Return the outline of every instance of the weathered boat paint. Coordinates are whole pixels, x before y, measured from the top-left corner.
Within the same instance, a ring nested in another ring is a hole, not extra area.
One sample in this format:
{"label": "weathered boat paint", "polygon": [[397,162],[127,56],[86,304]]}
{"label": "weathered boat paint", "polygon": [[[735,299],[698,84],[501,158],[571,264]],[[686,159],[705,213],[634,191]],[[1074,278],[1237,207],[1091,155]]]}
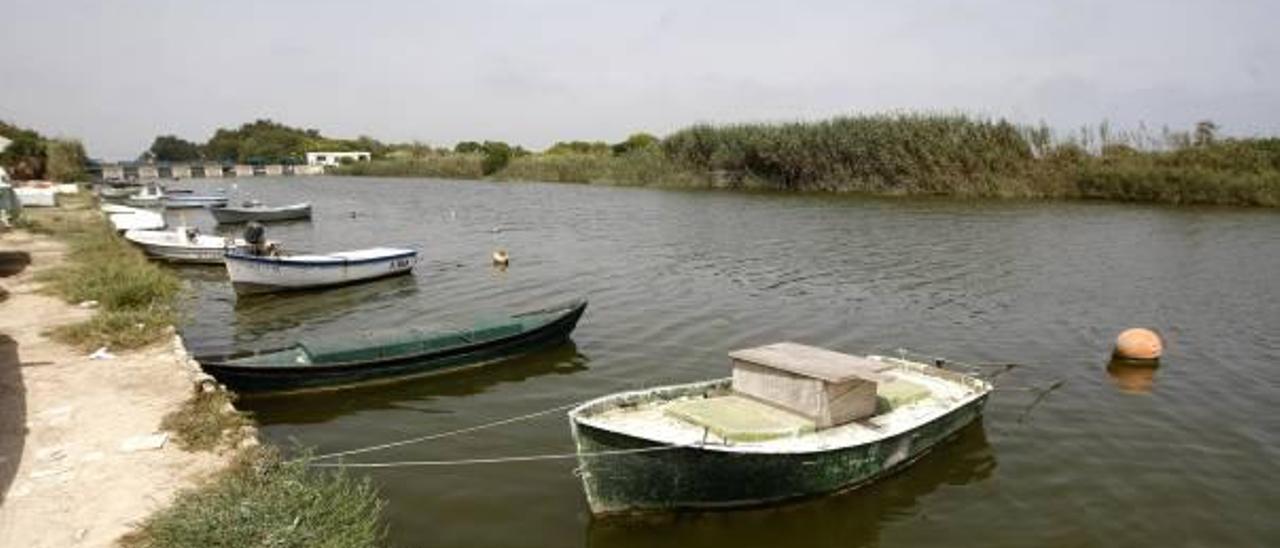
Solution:
{"label": "weathered boat paint", "polygon": [[[749,448],[751,444],[683,446],[663,443],[586,424],[577,418],[618,402],[609,398],[620,397],[640,398],[646,392],[665,399],[707,391],[728,391],[730,379],[669,387],[596,399],[570,412],[571,431],[579,452],[579,472],[591,511],[597,515],[690,509],[723,509],[766,505],[855,489],[904,468],[981,417],[989,392],[989,387],[949,411],[915,427],[866,443],[815,451],[762,451]],[[650,448],[654,451],[626,452]],[[597,456],[591,454],[618,451]]]}

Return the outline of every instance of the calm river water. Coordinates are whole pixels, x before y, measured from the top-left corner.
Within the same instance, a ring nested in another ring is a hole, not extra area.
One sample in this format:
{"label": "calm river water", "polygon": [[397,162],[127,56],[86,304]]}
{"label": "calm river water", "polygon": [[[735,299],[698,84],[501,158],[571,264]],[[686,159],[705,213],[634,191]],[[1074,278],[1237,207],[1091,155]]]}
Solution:
{"label": "calm river water", "polygon": [[[412,276],[301,296],[277,296],[237,302],[220,268],[182,269],[193,285],[184,333],[191,345],[207,351],[272,346],[306,335],[343,335],[359,329],[461,323],[490,311],[521,309],[585,294],[591,304],[570,346],[455,375],[321,395],[244,400],[271,441],[337,451],[484,423],[631,388],[725,376],[731,349],[789,339],[860,354],[905,348],[960,360],[1022,364],[1001,376],[983,422],[896,476],[857,492],[773,509],[605,521],[591,520],[572,461],[366,471],[387,499],[391,541],[397,546],[891,546],[1280,545],[1280,215],[1273,211],[1080,203],[963,201],[677,191],[582,186],[327,177],[185,182],[181,187],[236,187],[231,194],[275,203],[314,202],[314,221],[270,226],[267,235],[295,249],[332,250],[378,245],[414,246],[424,258]],[[573,451],[566,419],[560,415],[367,455],[353,461],[439,460]],[[1107,370],[1110,343],[1128,326],[1152,326],[1163,333],[1168,351],[1159,370]],[[501,273],[488,264],[494,248],[509,249],[512,266]],[[188,222],[213,227],[207,212],[185,213]],[[1062,381],[1036,404],[1036,390]]]}

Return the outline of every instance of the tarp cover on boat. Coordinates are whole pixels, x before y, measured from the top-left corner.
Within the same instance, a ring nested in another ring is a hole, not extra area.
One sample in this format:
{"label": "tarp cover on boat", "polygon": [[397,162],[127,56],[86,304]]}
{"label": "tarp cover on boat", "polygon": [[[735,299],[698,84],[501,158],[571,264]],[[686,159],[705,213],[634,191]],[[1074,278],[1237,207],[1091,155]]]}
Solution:
{"label": "tarp cover on boat", "polygon": [[383,332],[362,332],[346,338],[322,338],[306,339],[300,343],[313,363],[333,363],[375,360],[386,357],[421,353],[508,337],[521,333],[525,328],[525,321],[508,319],[502,322],[480,322],[472,330],[444,331],[412,328]]}

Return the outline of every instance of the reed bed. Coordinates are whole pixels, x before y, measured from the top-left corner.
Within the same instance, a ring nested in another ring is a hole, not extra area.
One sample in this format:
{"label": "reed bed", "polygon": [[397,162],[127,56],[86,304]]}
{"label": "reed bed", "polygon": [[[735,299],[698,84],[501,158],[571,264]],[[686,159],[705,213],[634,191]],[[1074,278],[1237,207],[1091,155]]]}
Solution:
{"label": "reed bed", "polygon": [[555,147],[546,153],[515,155],[504,167],[485,177],[481,155],[443,153],[423,159],[382,161],[343,167],[341,174],[407,176],[656,186],[758,188],[779,190],[853,192],[893,195],[946,195],[968,197],[1097,199],[1189,204],[1225,204],[1280,207],[1280,139],[1216,139],[1212,122],[1201,122],[1194,134],[1169,132],[1154,136],[1147,131],[1115,131],[1105,124],[1059,139],[1045,126],[1021,126],[1005,121],[944,114],[896,114],[840,117],[810,122],[697,125],[673,133],[660,141],[635,147]]}
{"label": "reed bed", "polygon": [[340,166],[334,170],[334,174],[357,176],[409,177],[445,178],[450,179],[480,179],[484,177],[484,156],[480,154],[464,154],[443,153],[439,154],[405,159],[392,159],[358,162]]}

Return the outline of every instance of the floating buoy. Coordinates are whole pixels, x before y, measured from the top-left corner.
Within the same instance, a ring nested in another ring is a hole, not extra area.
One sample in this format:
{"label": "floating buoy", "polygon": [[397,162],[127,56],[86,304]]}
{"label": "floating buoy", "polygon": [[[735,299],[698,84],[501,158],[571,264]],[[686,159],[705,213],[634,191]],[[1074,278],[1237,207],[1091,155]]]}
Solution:
{"label": "floating buoy", "polygon": [[492,257],[493,264],[496,266],[507,266],[509,263],[509,256],[507,252],[502,249],[498,249],[493,252]]}
{"label": "floating buoy", "polygon": [[1128,360],[1151,361],[1158,360],[1162,353],[1162,343],[1160,337],[1152,330],[1141,328],[1132,328],[1122,332],[1117,338],[1114,351],[1115,357]]}

